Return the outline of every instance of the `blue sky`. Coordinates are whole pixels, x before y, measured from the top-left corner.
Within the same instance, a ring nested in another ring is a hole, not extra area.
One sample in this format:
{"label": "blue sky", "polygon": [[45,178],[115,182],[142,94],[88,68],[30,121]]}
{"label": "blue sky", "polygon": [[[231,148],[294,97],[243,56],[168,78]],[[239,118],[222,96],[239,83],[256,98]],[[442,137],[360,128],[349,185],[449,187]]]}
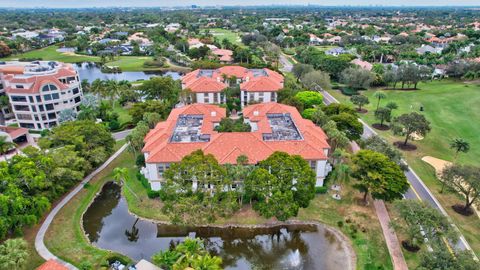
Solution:
{"label": "blue sky", "polygon": [[391,0],[387,1],[383,0],[297,0],[185,0],[181,1],[161,0],[72,0],[0,0],[0,7],[58,7],[62,8],[67,7],[75,8],[82,7],[99,7],[122,6],[152,7],[155,6],[173,6],[197,4],[198,5],[256,5],[287,4],[291,5],[298,4],[337,5],[392,5],[399,6],[403,5],[418,6],[457,6],[461,5],[480,6],[480,0]]}

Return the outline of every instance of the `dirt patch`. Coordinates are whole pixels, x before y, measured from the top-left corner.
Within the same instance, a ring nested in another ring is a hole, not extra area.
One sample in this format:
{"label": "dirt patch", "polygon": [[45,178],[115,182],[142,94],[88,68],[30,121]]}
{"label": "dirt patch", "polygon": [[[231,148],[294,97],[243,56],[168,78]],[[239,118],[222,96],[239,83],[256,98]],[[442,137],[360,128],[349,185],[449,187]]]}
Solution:
{"label": "dirt patch", "polygon": [[400,141],[398,141],[393,143],[396,147],[404,151],[413,151],[417,149],[417,146],[407,143],[405,146],[404,142]]}
{"label": "dirt patch", "polygon": [[356,111],[359,113],[364,114],[368,113],[368,110],[363,108],[362,109],[358,109],[357,107]]}
{"label": "dirt patch", "polygon": [[469,216],[473,215],[474,211],[470,208],[465,209],[464,206],[465,205],[456,204],[452,206],[452,209],[456,212],[464,216]]}
{"label": "dirt patch", "polygon": [[380,130],[385,131],[390,129],[391,128],[387,125],[376,123],[371,126],[374,127],[376,129]]}

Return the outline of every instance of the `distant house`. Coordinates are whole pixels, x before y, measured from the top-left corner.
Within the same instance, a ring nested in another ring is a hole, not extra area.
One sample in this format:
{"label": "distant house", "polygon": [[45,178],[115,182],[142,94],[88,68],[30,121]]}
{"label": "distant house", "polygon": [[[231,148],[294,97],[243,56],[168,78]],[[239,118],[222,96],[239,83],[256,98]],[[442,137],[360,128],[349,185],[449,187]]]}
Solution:
{"label": "distant house", "polygon": [[21,37],[30,40],[39,36],[39,33],[31,31],[23,31],[21,32],[17,32],[12,34],[12,36],[14,39],[18,37]]}
{"label": "distant house", "polygon": [[116,32],[112,35],[119,39],[123,37],[128,37],[129,33],[128,35],[128,32],[122,31],[118,31],[120,32]]}
{"label": "distant house", "polygon": [[334,44],[337,44],[341,42],[342,38],[339,36],[334,36],[334,37],[327,39],[327,42]]}
{"label": "distant house", "polygon": [[120,42],[120,40],[116,39],[109,38],[105,38],[100,40],[99,39],[98,43],[106,45],[104,44],[106,44],[114,42]]}
{"label": "distant house", "polygon": [[325,41],[314,34],[310,34],[309,37],[310,35],[309,44],[312,45],[318,45],[324,42]]}
{"label": "distant house", "polygon": [[226,49],[215,49],[211,52],[216,56],[217,56],[220,62],[225,64],[232,63],[233,61],[233,51]]}
{"label": "distant house", "polygon": [[355,59],[350,62],[351,63],[360,67],[363,69],[370,71],[373,67],[374,66],[370,63],[366,61],[363,61],[359,59]]}
{"label": "distant house", "polygon": [[442,52],[443,50],[443,48],[439,47],[433,47],[430,45],[426,45],[424,44],[420,47],[415,49],[418,54],[422,55],[428,53],[434,54],[438,54]]}
{"label": "distant house", "polygon": [[166,26],[165,26],[164,30],[170,33],[171,33],[175,32],[181,28],[181,25],[178,23],[171,23]]}
{"label": "distant house", "polygon": [[325,54],[329,55],[336,56],[343,54],[347,54],[348,52],[348,51],[341,47],[338,47],[330,49],[326,51],[325,50]]}

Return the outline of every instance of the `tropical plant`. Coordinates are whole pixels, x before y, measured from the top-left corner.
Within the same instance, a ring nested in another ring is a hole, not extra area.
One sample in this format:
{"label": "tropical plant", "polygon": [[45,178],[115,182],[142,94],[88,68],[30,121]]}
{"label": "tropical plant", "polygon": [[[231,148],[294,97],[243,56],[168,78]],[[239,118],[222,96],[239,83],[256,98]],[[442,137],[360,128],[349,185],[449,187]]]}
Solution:
{"label": "tropical plant", "polygon": [[456,161],[459,153],[461,152],[466,153],[470,150],[470,146],[469,142],[461,138],[456,138],[451,141],[450,146],[451,149],[455,150],[455,154],[454,161]]}
{"label": "tropical plant", "polygon": [[7,239],[4,243],[0,245],[0,269],[6,269],[19,270],[24,269],[28,259],[29,255],[26,241],[20,238],[14,239]]}

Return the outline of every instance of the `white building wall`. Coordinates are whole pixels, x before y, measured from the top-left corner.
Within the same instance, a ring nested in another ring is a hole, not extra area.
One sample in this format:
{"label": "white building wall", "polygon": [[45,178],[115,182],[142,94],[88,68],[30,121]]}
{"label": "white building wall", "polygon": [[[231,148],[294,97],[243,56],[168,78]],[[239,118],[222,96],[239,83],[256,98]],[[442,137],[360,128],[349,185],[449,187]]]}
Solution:
{"label": "white building wall", "polygon": [[[253,92],[241,91],[241,102],[242,106],[246,106],[247,105],[251,102],[260,102],[264,103],[269,102],[277,102],[277,99],[276,92]],[[272,98],[273,95],[273,100]]]}
{"label": "white building wall", "polygon": [[[217,92],[215,93],[196,93],[196,102],[199,103],[206,104],[204,103],[211,104],[218,104],[225,103],[226,101],[224,95],[222,98],[222,93]],[[206,102],[205,98],[207,98],[208,96],[208,100]],[[215,99],[215,96],[217,96],[217,99]]]}

